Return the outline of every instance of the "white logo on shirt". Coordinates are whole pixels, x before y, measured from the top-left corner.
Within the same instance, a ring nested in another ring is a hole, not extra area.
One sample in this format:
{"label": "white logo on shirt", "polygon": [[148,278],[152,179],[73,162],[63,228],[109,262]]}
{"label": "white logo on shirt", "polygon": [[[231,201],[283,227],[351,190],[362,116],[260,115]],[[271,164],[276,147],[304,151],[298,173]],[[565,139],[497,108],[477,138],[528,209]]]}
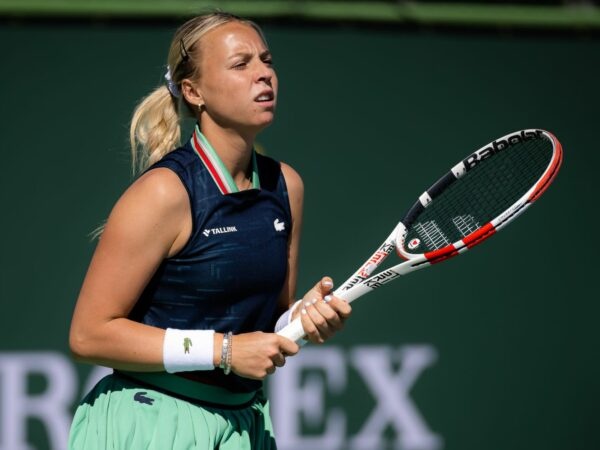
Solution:
{"label": "white logo on shirt", "polygon": [[276,231],[280,232],[285,230],[285,224],[284,222],[280,222],[278,218],[276,218],[274,222],[274,227]]}
{"label": "white logo on shirt", "polygon": [[226,227],[221,227],[209,229],[205,229],[202,233],[207,237],[210,235],[221,234],[229,233],[238,231],[236,227],[234,226],[230,226]]}

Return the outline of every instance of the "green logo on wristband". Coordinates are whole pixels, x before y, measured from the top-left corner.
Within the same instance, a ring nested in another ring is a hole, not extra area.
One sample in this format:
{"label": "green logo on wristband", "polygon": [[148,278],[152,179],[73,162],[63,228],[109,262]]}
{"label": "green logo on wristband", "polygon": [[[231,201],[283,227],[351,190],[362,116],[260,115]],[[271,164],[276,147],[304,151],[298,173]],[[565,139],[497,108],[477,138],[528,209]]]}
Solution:
{"label": "green logo on wristband", "polygon": [[184,351],[185,354],[189,353],[190,349],[190,348],[192,345],[192,341],[189,337],[185,337],[183,341]]}

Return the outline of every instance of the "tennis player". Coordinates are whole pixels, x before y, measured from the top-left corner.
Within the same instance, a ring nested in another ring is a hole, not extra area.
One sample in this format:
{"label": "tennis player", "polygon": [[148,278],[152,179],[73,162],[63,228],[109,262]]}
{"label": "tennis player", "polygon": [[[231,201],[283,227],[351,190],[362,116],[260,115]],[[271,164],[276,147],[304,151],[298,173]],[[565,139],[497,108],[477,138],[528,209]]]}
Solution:
{"label": "tennis player", "polygon": [[[295,295],[304,185],[298,174],[289,166],[254,152],[254,139],[274,119],[278,84],[272,57],[258,25],[221,11],[192,19],[177,29],[169,50],[166,83],[140,102],[132,118],[131,137],[134,162],[145,170],[117,202],[108,219],[86,275],[72,318],[69,344],[77,359],[114,368],[80,403],[71,428],[69,448],[79,450],[112,449],[274,449],[276,445],[261,382],[299,350],[297,344],[273,332],[300,316],[309,341],[320,344],[342,328],[351,311],[349,305],[331,294],[333,282],[325,276],[297,302]],[[198,123],[193,133],[181,147],[179,119],[190,114]]]}

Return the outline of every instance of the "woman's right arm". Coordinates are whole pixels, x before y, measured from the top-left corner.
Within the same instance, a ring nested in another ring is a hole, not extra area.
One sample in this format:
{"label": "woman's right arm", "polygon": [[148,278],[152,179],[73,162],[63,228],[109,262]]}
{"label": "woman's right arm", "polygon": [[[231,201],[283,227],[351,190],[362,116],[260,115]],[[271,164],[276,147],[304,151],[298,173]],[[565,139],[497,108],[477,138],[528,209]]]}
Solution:
{"label": "woman's right arm", "polygon": [[[70,349],[78,360],[124,370],[139,371],[163,371],[163,345],[165,330],[130,320],[128,316],[149,281],[163,260],[178,253],[189,239],[192,225],[189,197],[177,175],[168,169],[158,168],[145,173],[120,198],[109,217],[94,254],[77,300],[70,330]],[[275,334],[256,332],[234,336],[233,365],[237,374],[250,378],[261,379],[283,364],[284,356],[296,353],[299,349],[296,344]],[[222,333],[214,333],[214,365],[218,366],[221,357]]]}
{"label": "woman's right arm", "polygon": [[191,228],[191,216],[188,196],[177,175],[168,169],[160,168],[148,172],[139,178],[119,199],[109,217],[94,254],[77,300],[70,329],[70,345],[72,353],[79,360],[125,370],[152,371],[164,370],[162,362],[162,349],[164,330],[132,321],[126,318],[162,260],[176,253],[187,241]]}

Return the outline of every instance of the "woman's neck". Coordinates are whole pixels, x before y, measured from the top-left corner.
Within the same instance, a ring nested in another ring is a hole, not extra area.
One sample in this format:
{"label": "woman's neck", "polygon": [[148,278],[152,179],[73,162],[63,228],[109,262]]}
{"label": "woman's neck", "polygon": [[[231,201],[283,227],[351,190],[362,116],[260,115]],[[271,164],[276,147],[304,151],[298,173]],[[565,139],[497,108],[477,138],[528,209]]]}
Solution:
{"label": "woman's neck", "polygon": [[203,134],[209,142],[231,175],[238,188],[243,189],[248,189],[248,180],[251,175],[251,165],[252,151],[254,144],[254,135],[243,136],[236,130],[202,124],[201,130]]}

